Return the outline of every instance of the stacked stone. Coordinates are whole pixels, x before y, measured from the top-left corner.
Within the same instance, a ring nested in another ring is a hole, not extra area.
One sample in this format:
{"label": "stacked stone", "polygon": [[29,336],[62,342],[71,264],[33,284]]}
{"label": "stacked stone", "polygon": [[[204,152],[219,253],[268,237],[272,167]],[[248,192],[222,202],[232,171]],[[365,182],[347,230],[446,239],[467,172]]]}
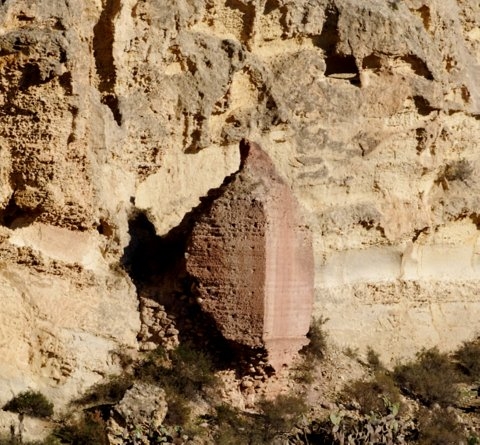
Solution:
{"label": "stacked stone", "polygon": [[289,187],[277,173],[271,159],[257,144],[245,141],[240,144],[241,158],[240,169],[230,181],[223,186],[219,197],[215,199],[207,212],[200,217],[193,230],[187,251],[187,270],[197,282],[198,300],[203,310],[212,315],[225,338],[253,348],[266,348],[269,362],[276,369],[290,362],[298,351],[307,341],[305,336],[309,328],[313,299],[313,255],[311,237],[301,218],[301,210]]}

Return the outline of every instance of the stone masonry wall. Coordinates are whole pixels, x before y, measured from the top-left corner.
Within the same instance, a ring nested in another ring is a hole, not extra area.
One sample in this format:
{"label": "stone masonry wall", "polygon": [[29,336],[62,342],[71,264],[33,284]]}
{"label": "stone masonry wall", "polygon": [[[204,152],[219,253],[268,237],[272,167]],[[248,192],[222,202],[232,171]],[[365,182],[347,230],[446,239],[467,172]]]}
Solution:
{"label": "stone masonry wall", "polygon": [[225,337],[238,343],[252,347],[265,347],[271,364],[278,370],[282,364],[291,364],[293,357],[307,342],[306,337],[310,324],[312,314],[314,271],[311,235],[302,222],[301,210],[290,189],[276,172],[271,160],[257,144],[242,140],[240,144],[241,158],[240,170],[221,187],[211,206],[195,225],[187,250],[187,271],[195,278],[202,308],[211,314]]}

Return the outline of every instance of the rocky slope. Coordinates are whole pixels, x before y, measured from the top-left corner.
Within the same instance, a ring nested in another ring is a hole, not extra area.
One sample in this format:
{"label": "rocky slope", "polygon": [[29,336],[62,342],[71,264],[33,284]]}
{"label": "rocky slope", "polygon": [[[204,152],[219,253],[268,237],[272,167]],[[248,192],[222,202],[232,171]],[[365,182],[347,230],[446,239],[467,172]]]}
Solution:
{"label": "rocky slope", "polygon": [[480,278],[478,147],[480,136],[480,8],[475,0],[301,0],[155,1],[135,0],[3,0],[0,6],[0,283],[2,307],[0,314],[0,403],[24,388],[42,389],[60,407],[103,376],[118,370],[118,351],[136,350],[142,323],[137,292],[142,280],[151,278],[151,263],[170,264],[171,250],[162,248],[137,267],[134,281],[125,271],[132,248],[145,241],[134,228],[140,213],[153,224],[157,236],[171,235],[201,198],[239,168],[238,143],[244,137],[261,143],[301,204],[314,238],[316,294],[315,313],[330,319],[325,327],[340,345],[378,350],[385,359],[411,354],[423,345],[450,348],[479,331],[480,305],[476,294]]}

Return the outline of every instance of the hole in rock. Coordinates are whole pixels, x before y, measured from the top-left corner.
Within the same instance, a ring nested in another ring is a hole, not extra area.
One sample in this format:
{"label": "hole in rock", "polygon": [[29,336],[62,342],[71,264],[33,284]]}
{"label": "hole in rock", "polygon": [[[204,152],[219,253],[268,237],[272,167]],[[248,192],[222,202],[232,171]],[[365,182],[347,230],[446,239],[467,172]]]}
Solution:
{"label": "hole in rock", "polygon": [[40,68],[37,63],[27,63],[24,67],[23,73],[20,82],[20,89],[25,90],[33,86],[42,84],[47,82],[52,79],[53,76],[51,74],[46,77],[42,76]]}
{"label": "hole in rock", "polygon": [[359,72],[354,56],[350,55],[341,54],[337,52],[337,46],[340,41],[340,37],[338,28],[339,12],[336,7],[330,6],[326,11],[326,15],[324,24],[321,33],[313,39],[313,43],[324,51],[326,67],[325,76],[344,79],[355,85],[360,85]]}
{"label": "hole in rock", "polygon": [[427,116],[432,112],[436,109],[432,107],[428,101],[428,100],[421,96],[414,96],[413,99],[415,105],[417,109],[419,114],[423,116]]}
{"label": "hole in rock", "polygon": [[433,76],[426,63],[416,55],[411,54],[400,58],[402,61],[409,65],[412,71],[417,75],[423,77],[428,80],[434,80]]}
{"label": "hole in rock", "polygon": [[100,235],[103,235],[107,237],[111,237],[114,233],[114,229],[112,225],[107,221],[103,219],[100,219],[100,221],[97,227],[97,230]]}
{"label": "hole in rock", "polygon": [[276,9],[278,9],[280,5],[279,4],[278,0],[267,0],[265,4],[264,11],[263,13],[266,15],[270,13]]}
{"label": "hole in rock", "polygon": [[364,58],[362,62],[362,68],[365,69],[371,69],[375,71],[380,69],[381,67],[381,58],[374,54],[370,54],[370,55]]}
{"label": "hole in rock", "polygon": [[340,78],[347,80],[351,83],[355,85],[359,85],[360,81],[359,76],[359,71],[356,65],[355,59],[352,55],[347,55],[331,54],[325,58],[326,66],[325,76],[329,77]]}
{"label": "hole in rock", "polygon": [[430,29],[431,21],[431,15],[430,8],[426,5],[422,5],[421,7],[416,10],[419,14],[423,22],[425,28],[428,30]]}
{"label": "hole in rock", "polygon": [[251,38],[254,32],[254,28],[256,9],[255,3],[245,2],[238,0],[226,0],[225,5],[233,10],[236,10],[240,13],[243,24],[241,32],[240,38],[243,43],[248,45]]}
{"label": "hole in rock", "polygon": [[0,212],[0,224],[6,227],[14,229],[16,228],[25,227],[33,223],[40,213],[40,211],[32,210],[27,210],[23,209],[16,204],[14,197],[14,195],[12,195],[9,201],[4,210]]}
{"label": "hole in rock", "polygon": [[121,4],[120,0],[107,0],[97,23],[93,29],[93,52],[95,60],[96,71],[100,81],[98,88],[102,95],[102,103],[110,108],[117,124],[121,126],[121,115],[117,98],[115,92],[115,88],[117,76],[113,51],[115,36],[115,21],[121,9]]}

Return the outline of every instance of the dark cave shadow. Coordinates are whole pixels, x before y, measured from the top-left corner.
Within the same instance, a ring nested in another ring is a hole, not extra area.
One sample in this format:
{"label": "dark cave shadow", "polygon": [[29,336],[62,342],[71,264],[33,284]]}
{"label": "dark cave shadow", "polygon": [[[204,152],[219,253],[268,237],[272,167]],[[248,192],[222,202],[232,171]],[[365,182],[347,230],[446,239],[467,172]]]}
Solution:
{"label": "dark cave shadow", "polygon": [[216,369],[234,369],[239,376],[245,375],[251,364],[265,359],[265,352],[263,348],[257,350],[224,338],[213,317],[203,311],[197,301],[194,278],[189,275],[186,269],[185,253],[195,223],[202,214],[208,212],[214,202],[223,192],[223,187],[234,179],[235,173],[227,177],[220,188],[212,189],[201,200],[200,204],[185,215],[180,224],[162,236],[157,235],[154,226],[144,212],[134,213],[129,221],[130,244],[124,249],[121,263],[135,284],[139,299],[144,296],[153,299],[164,307],[166,311],[175,321],[180,343],[189,345],[209,355]]}

